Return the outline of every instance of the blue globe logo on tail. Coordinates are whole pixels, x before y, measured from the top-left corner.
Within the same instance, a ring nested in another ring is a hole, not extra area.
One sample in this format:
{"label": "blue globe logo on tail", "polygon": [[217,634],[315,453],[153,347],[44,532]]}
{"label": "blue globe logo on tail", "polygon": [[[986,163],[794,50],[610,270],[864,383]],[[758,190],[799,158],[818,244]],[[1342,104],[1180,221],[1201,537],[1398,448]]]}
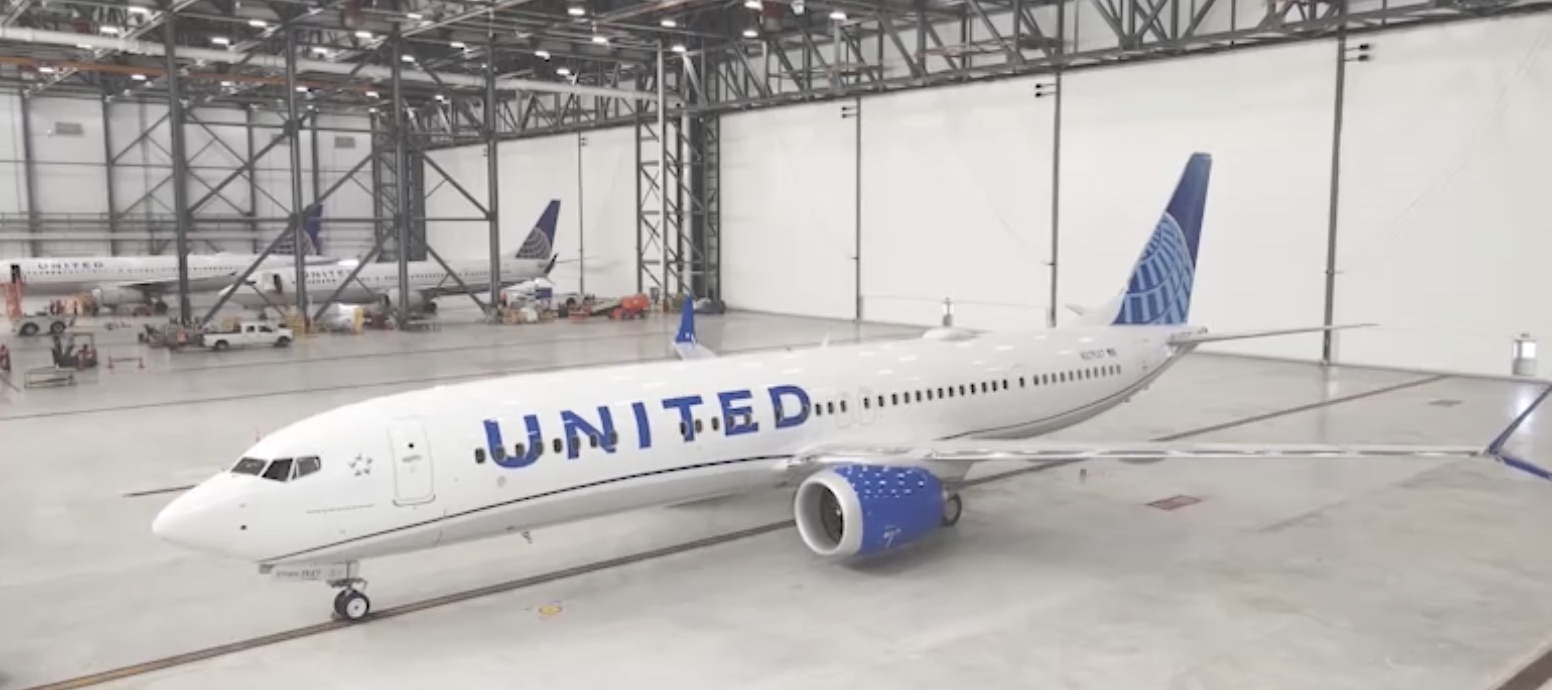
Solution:
{"label": "blue globe logo on tail", "polygon": [[553,251],[555,234],[560,206],[560,200],[551,200],[539,219],[514,256],[519,259],[550,259]]}
{"label": "blue globe logo on tail", "polygon": [[1210,155],[1197,153],[1189,160],[1167,208],[1156,225],[1153,233],[1134,267],[1113,325],[1182,325],[1188,321],[1211,163]]}

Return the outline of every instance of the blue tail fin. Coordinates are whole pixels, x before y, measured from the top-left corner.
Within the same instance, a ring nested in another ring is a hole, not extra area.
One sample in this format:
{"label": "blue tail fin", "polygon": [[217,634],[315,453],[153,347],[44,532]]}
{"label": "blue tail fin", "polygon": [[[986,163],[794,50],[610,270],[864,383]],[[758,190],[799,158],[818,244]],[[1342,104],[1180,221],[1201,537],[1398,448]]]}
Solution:
{"label": "blue tail fin", "polygon": [[1125,291],[1115,306],[1111,325],[1181,325],[1188,321],[1212,159],[1209,154],[1197,153],[1190,157],[1167,207],[1134,267]]}
{"label": "blue tail fin", "polygon": [[561,200],[551,200],[540,217],[538,221],[517,252],[515,257],[519,259],[550,259],[552,254]]}

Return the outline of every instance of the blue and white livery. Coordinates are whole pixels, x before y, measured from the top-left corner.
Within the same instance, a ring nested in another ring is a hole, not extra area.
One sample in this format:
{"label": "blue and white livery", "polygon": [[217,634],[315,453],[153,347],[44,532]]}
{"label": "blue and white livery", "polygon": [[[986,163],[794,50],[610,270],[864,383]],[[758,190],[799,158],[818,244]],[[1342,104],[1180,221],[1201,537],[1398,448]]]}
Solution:
{"label": "blue and white livery", "polygon": [[964,507],[958,489],[974,463],[990,460],[1138,459],[1185,455],[1231,458],[1374,455],[1488,457],[1540,473],[1532,464],[1503,456],[1503,445],[1523,416],[1486,448],[1046,441],[1034,437],[1088,420],[1134,397],[1201,342],[1321,329],[1221,335],[1187,324],[1211,159],[1193,155],[1172,200],[1119,297],[1071,327],[1023,333],[981,333],[937,328],[920,339],[721,357],[699,343],[688,298],[673,345],[680,360],[518,375],[380,397],[311,416],[261,439],[233,465],[172,502],[151,526],[161,538],[190,548],[252,562],[278,577],[326,580],[339,589],[335,614],[355,621],[371,611],[356,565],[362,560],[481,539],[628,510],[683,503],[784,485],[796,487],[793,508],[799,536],[812,553],[839,560],[895,549],[956,524]]}

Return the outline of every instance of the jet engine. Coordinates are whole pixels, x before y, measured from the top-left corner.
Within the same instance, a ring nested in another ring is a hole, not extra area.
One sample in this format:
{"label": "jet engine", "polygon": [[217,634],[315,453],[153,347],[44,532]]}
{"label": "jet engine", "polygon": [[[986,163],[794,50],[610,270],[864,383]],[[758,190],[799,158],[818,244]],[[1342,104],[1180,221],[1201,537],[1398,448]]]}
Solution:
{"label": "jet engine", "polygon": [[92,289],[91,296],[93,303],[101,307],[110,309],[120,306],[147,304],[147,299],[141,291],[127,288],[111,287],[100,287]]}
{"label": "jet engine", "polygon": [[811,551],[826,558],[841,559],[878,553],[916,541],[940,527],[956,524],[963,507],[958,494],[947,493],[937,476],[922,467],[853,464],[827,468],[807,477],[798,487],[794,501],[795,522],[802,540]]}
{"label": "jet engine", "polygon": [[[425,299],[424,294],[418,290],[412,290],[408,293],[407,306],[411,313],[423,312],[428,313],[434,313],[436,309],[435,301]],[[391,313],[398,307],[399,291],[396,287],[383,292],[379,298],[379,303],[386,313]]]}

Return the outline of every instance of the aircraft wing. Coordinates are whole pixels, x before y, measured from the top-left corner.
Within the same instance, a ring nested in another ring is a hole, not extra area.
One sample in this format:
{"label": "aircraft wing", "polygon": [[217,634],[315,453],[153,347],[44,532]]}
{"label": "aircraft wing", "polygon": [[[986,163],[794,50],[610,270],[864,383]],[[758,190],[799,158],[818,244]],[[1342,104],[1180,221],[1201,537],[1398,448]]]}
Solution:
{"label": "aircraft wing", "polygon": [[[134,290],[148,296],[163,294],[176,291],[178,287],[178,281],[174,279],[164,280],[130,281],[126,282],[104,283],[98,287],[109,289],[117,289]],[[221,275],[195,278],[191,276],[188,281],[190,290],[195,291],[213,291],[222,289],[231,285],[240,274],[236,271]]]}
{"label": "aircraft wing", "polygon": [[1039,462],[1109,459],[1138,463],[1154,462],[1169,458],[1192,457],[1235,459],[1338,457],[1487,458],[1550,481],[1552,472],[1506,452],[1504,446],[1523,421],[1552,393],[1551,384],[1492,441],[1485,446],[1444,445],[1283,444],[1154,442],[1080,442],[1037,439],[1021,440],[992,440],[960,439],[907,444],[869,443],[841,443],[821,444],[803,451],[781,464],[789,472],[843,464],[914,465],[949,467],[998,460],[1016,460]]}

